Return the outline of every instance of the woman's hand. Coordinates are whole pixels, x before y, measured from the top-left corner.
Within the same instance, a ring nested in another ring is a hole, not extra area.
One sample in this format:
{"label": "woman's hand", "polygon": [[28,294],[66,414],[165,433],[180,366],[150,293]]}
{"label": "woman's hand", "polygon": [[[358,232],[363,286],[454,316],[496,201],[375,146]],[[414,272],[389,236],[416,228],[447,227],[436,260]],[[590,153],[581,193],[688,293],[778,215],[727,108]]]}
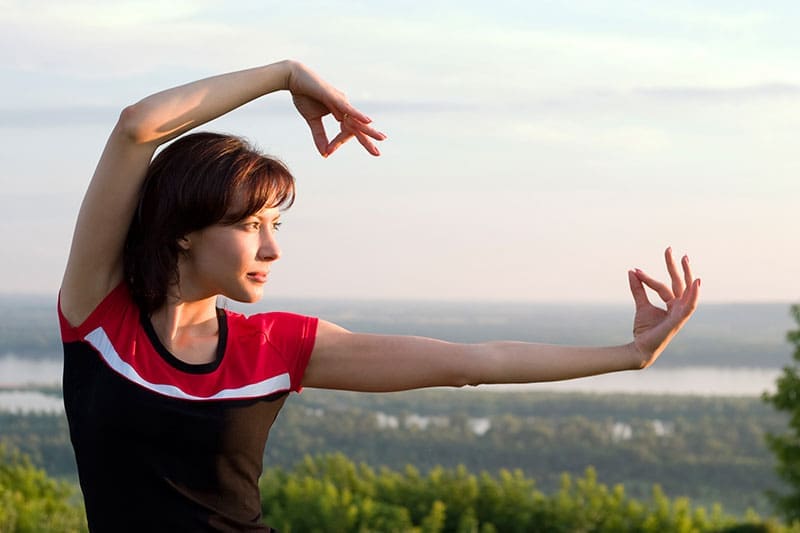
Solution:
{"label": "woman's hand", "polygon": [[[352,106],[344,94],[323,80],[318,75],[301,63],[291,62],[288,86],[297,110],[309,125],[316,146],[322,156],[326,157],[330,155],[343,144],[354,137],[370,154],[377,156],[381,154],[371,139],[382,141],[387,137],[369,125],[372,120]],[[340,124],[340,132],[329,142],[322,118],[331,113]]]}
{"label": "woman's hand", "polygon": [[[692,277],[688,256],[682,258],[682,277],[673,258],[671,247],[665,251],[665,260],[672,284],[672,288],[652,278],[639,269],[628,272],[631,291],[636,305],[636,310],[633,329],[634,345],[641,357],[641,369],[651,365],[695,310],[699,296],[700,280]],[[666,305],[666,311],[649,303],[645,290],[644,284],[656,292]]]}

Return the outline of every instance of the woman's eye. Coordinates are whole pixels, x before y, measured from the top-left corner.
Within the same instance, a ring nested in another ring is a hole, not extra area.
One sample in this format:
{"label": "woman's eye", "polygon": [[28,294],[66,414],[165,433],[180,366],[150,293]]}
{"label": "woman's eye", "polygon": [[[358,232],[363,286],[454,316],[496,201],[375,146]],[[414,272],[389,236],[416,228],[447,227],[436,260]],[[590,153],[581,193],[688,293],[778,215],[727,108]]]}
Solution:
{"label": "woman's eye", "polygon": [[272,226],[273,226],[273,230],[278,231],[280,227],[282,224],[282,222],[274,222]]}
{"label": "woman's eye", "polygon": [[251,222],[245,225],[250,229],[257,230],[259,230],[261,225],[260,222]]}

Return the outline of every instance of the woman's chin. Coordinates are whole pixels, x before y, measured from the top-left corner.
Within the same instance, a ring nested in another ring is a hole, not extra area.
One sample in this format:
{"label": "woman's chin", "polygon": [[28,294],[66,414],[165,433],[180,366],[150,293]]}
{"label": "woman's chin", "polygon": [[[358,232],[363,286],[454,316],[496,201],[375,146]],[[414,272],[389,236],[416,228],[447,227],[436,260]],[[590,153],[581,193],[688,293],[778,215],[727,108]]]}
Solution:
{"label": "woman's chin", "polygon": [[263,290],[259,288],[255,290],[244,290],[222,294],[226,298],[241,303],[257,303],[263,298]]}

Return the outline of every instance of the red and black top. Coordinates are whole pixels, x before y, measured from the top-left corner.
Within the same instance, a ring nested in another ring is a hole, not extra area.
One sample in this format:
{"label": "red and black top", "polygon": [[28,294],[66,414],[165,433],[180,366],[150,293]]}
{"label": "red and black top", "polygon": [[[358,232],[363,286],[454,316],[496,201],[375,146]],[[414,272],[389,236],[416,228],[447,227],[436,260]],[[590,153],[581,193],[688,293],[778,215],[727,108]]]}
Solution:
{"label": "red and black top", "polygon": [[289,391],[299,391],[315,338],[318,319],[287,313],[270,313],[247,316],[218,309],[219,337],[215,361],[195,366],[177,359],[159,341],[147,316],[141,315],[124,282],[111,292],[81,325],[72,328],[58,309],[65,357],[63,383],[65,408],[91,531],[269,531],[261,522],[261,505],[258,485],[264,448],[271,427]]}

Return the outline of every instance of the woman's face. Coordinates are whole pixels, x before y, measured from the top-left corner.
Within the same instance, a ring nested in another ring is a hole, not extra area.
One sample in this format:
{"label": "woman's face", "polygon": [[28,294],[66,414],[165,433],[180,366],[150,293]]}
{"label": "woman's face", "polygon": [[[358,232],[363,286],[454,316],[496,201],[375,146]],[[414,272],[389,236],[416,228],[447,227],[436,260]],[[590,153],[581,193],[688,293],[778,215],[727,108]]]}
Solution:
{"label": "woman's face", "polygon": [[199,299],[215,295],[221,295],[240,302],[256,302],[262,297],[263,288],[267,281],[271,264],[281,256],[275,233],[279,225],[280,212],[278,208],[265,208],[257,213],[233,224],[216,224],[191,233],[180,241],[185,252],[180,259],[180,293],[185,298]]}

